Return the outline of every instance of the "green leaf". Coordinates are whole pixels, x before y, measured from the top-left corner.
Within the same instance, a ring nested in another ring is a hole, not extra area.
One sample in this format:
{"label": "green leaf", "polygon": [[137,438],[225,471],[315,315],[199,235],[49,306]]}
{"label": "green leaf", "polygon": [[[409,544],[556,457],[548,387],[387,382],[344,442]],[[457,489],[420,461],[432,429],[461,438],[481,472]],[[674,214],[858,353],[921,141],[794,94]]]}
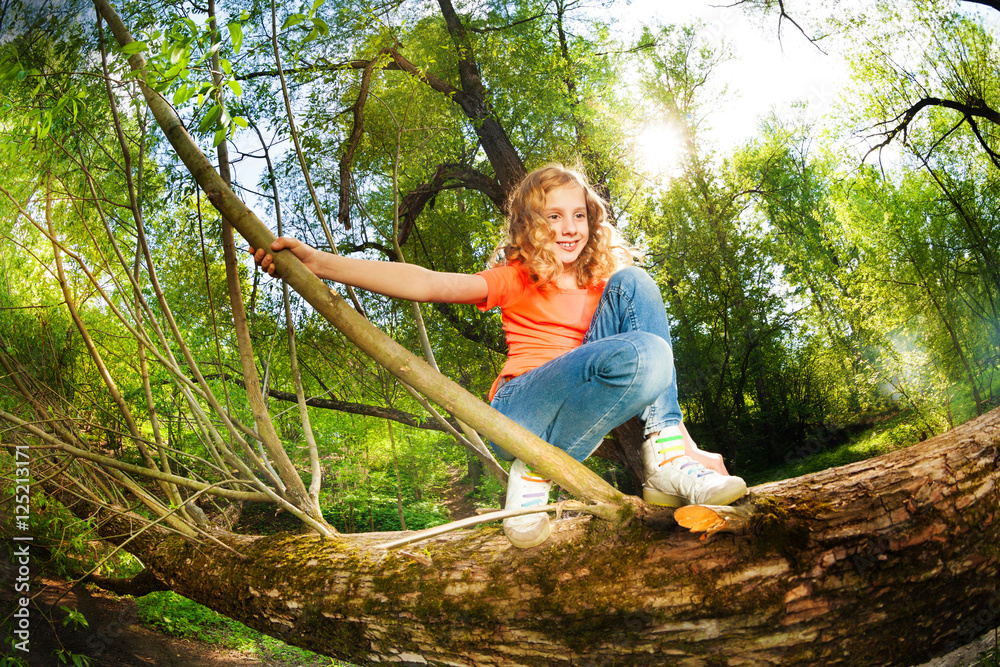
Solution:
{"label": "green leaf", "polygon": [[18,81],[23,81],[25,80],[27,76],[27,72],[24,70],[22,70],[18,72],[17,77]]}
{"label": "green leaf", "polygon": [[60,605],[60,609],[66,613],[67,617],[62,620],[62,625],[67,626],[72,625],[78,628],[85,628],[89,626],[89,624],[86,618],[78,609]]}
{"label": "green leaf", "polygon": [[232,75],[232,69],[231,64],[229,60],[224,58],[220,60],[220,65],[223,71],[228,75]]}
{"label": "green leaf", "polygon": [[204,132],[208,131],[216,122],[222,111],[222,107],[216,103],[209,110],[203,118],[199,125],[199,131]]}
{"label": "green leaf", "polygon": [[134,41],[125,45],[122,49],[123,53],[128,54],[132,54],[139,53],[148,49],[146,42],[140,41]]}
{"label": "green leaf", "polygon": [[314,0],[312,7],[312,12],[315,13],[318,8],[323,4],[325,0]]}
{"label": "green leaf", "polygon": [[224,140],[226,136],[226,128],[222,127],[217,130],[214,137],[213,142],[213,148],[218,147]]}
{"label": "green leaf", "polygon": [[48,134],[52,123],[52,119],[51,112],[47,111],[43,116],[43,120],[39,127],[38,134],[38,139],[41,140],[45,138]]}
{"label": "green leaf", "polygon": [[318,31],[314,26],[308,34],[303,41],[306,42],[312,41],[314,39],[318,36]]}
{"label": "green leaf", "polygon": [[314,29],[315,27],[323,37],[327,37],[329,34],[329,28],[327,23],[323,19],[319,17],[315,17],[313,20]]}
{"label": "green leaf", "polygon": [[233,22],[228,24],[228,28],[230,33],[234,53],[239,53],[243,38],[243,34],[242,25],[238,22]]}
{"label": "green leaf", "polygon": [[164,75],[164,79],[171,79],[177,75],[180,72],[182,65],[179,63],[172,66]]}
{"label": "green leaf", "polygon": [[186,50],[186,44],[174,44],[170,50],[169,59],[172,64],[178,63],[184,54]]}
{"label": "green leaf", "polygon": [[185,84],[178,88],[173,97],[173,102],[174,106],[182,105],[192,97],[194,93],[194,89]]}
{"label": "green leaf", "polygon": [[242,94],[242,89],[239,83],[235,80],[227,80],[226,83],[233,93],[239,98]]}
{"label": "green leaf", "polygon": [[296,13],[289,16],[283,24],[281,28],[283,30],[290,27],[295,26],[303,21],[307,18],[304,14]]}
{"label": "green leaf", "polygon": [[245,130],[248,126],[248,123],[245,118],[239,116],[235,116],[231,119],[236,125]]}

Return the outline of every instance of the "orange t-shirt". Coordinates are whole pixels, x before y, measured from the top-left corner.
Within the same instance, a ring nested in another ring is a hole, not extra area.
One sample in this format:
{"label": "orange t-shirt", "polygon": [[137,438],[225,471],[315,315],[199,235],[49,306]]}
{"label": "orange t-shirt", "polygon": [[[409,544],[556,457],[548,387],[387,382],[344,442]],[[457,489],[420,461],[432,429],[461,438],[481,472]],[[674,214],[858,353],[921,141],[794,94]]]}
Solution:
{"label": "orange t-shirt", "polygon": [[[483,312],[498,306],[501,308],[502,323],[508,346],[508,357],[499,377],[521,375],[581,345],[603,292],[604,282],[584,289],[570,289],[554,288],[544,292],[532,285],[528,273],[516,263],[487,270],[477,273],[486,279],[488,290],[486,301],[476,305]],[[491,388],[489,395],[490,401],[496,391],[499,376]]]}

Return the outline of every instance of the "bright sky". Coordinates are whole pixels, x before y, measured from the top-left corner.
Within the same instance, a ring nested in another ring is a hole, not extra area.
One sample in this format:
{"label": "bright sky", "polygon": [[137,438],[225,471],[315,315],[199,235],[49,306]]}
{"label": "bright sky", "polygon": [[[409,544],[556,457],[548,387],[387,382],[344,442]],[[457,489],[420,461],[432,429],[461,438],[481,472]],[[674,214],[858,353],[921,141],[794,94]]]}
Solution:
{"label": "bright sky", "polygon": [[734,59],[718,68],[716,84],[728,84],[729,94],[719,102],[717,110],[709,120],[718,148],[724,150],[744,141],[755,134],[759,119],[774,109],[782,116],[790,113],[793,102],[807,102],[810,109],[821,110],[834,103],[848,76],[846,62],[832,51],[827,55],[809,42],[795,26],[786,21],[782,25],[780,42],[778,38],[778,20],[776,16],[749,15],[741,8],[724,6],[705,0],[683,2],[656,0],[630,0],[627,13],[641,23],[686,24],[700,21],[705,25],[700,32],[714,44],[729,43]]}

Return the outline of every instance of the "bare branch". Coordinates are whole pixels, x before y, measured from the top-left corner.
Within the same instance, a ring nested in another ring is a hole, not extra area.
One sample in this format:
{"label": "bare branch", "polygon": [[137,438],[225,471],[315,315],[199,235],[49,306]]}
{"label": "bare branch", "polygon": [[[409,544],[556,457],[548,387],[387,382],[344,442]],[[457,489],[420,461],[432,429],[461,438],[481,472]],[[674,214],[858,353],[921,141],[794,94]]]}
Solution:
{"label": "bare branch", "polygon": [[[415,428],[446,432],[445,428],[439,425],[432,420],[424,420],[416,415],[398,409],[318,397],[305,397],[306,405],[317,408],[333,410],[359,415],[391,420]],[[266,394],[277,400],[295,403],[297,399],[294,393],[269,388]],[[238,377],[225,373],[211,375],[206,377],[212,379],[221,379],[235,384],[242,387],[244,382]]]}
{"label": "bare branch", "polygon": [[455,163],[446,163],[439,166],[430,182],[420,185],[405,196],[401,204],[401,221],[398,241],[401,246],[405,244],[418,216],[428,204],[432,206],[437,195],[443,190],[463,187],[483,192],[503,212],[506,208],[506,199],[501,185],[494,179],[474,169]]}
{"label": "bare branch", "polygon": [[[905,142],[909,127],[918,114],[926,108],[936,106],[959,111],[969,120],[976,118],[983,118],[995,124],[1000,125],[1000,112],[990,107],[982,99],[968,103],[933,97],[925,97],[913,104],[907,109],[895,117],[884,122],[883,126],[895,125],[882,134],[886,138],[867,152],[864,157],[889,145],[900,134]],[[992,151],[977,131],[977,137],[988,153]]]}
{"label": "bare branch", "polygon": [[352,177],[351,166],[355,152],[363,136],[364,124],[364,109],[368,96],[372,73],[377,61],[373,60],[364,68],[357,98],[352,108],[353,116],[353,126],[345,145],[345,149],[339,163],[339,197],[338,220],[343,225],[345,230],[350,230],[350,193]]}

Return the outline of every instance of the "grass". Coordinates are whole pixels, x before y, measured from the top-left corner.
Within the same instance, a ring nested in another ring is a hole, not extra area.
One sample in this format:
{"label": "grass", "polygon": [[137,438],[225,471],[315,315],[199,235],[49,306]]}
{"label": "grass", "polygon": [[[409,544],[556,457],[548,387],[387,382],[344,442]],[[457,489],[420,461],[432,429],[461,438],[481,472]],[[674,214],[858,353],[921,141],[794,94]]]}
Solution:
{"label": "grass", "polygon": [[152,593],[136,600],[139,618],[143,625],[167,635],[188,639],[196,639],[215,646],[251,653],[262,659],[297,667],[353,667],[348,663],[343,662],[286,644],[276,639],[258,632],[236,621],[230,619],[184,597],[168,591]]}
{"label": "grass", "polygon": [[922,421],[918,421],[910,411],[904,411],[873,422],[870,428],[850,434],[846,442],[831,448],[824,448],[809,455],[794,457],[784,464],[755,473],[749,473],[744,476],[748,485],[755,485],[767,482],[796,477],[863,460],[912,445],[928,436],[927,428]]}

